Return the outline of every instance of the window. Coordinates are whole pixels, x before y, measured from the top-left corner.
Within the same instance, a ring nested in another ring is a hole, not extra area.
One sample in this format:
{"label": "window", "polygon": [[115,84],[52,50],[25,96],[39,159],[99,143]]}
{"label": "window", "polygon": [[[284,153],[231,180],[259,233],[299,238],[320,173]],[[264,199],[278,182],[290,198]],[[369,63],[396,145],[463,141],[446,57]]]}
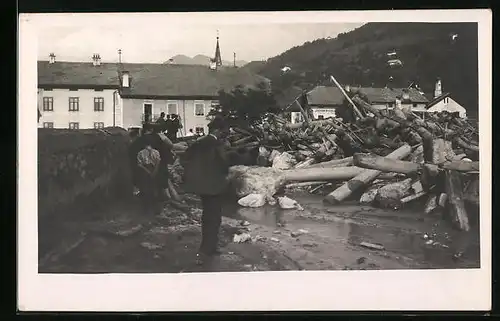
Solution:
{"label": "window", "polygon": [[447,98],[446,96],[444,99],[444,104],[448,104],[449,100],[448,96]]}
{"label": "window", "polygon": [[78,89],[72,88],[70,88],[69,91],[78,91]]}
{"label": "window", "polygon": [[43,124],[43,128],[53,128],[53,122],[44,122]]}
{"label": "window", "polygon": [[195,116],[204,116],[205,114],[205,105],[202,103],[195,103]]}
{"label": "window", "polygon": [[104,89],[96,88],[93,90],[97,92],[102,92],[103,90]]}
{"label": "window", "polygon": [[393,103],[389,103],[388,106],[390,108],[391,108],[395,105]]}
{"label": "window", "polygon": [[102,97],[95,97],[94,100],[94,111],[104,111],[104,98]]}
{"label": "window", "polygon": [[44,91],[53,91],[53,89],[51,88],[46,88],[48,89],[44,89]]}
{"label": "window", "polygon": [[79,111],[79,97],[69,97],[69,111]]}
{"label": "window", "polygon": [[70,122],[69,125],[69,129],[75,129],[75,130],[79,129],[79,123],[77,122]]}
{"label": "window", "polygon": [[196,127],[195,129],[195,133],[198,135],[204,135],[204,127]]}
{"label": "window", "polygon": [[104,122],[94,122],[94,128],[97,129],[103,129],[104,127]]}
{"label": "window", "polygon": [[167,114],[175,114],[179,113],[177,111],[177,103],[167,103]]}
{"label": "window", "polygon": [[43,111],[53,111],[53,97],[43,97]]}
{"label": "window", "polygon": [[416,103],[415,103],[413,103],[413,107],[415,107],[416,109],[417,105]]}
{"label": "window", "polygon": [[324,118],[324,116],[322,115],[318,115],[317,119],[319,120],[323,120]]}

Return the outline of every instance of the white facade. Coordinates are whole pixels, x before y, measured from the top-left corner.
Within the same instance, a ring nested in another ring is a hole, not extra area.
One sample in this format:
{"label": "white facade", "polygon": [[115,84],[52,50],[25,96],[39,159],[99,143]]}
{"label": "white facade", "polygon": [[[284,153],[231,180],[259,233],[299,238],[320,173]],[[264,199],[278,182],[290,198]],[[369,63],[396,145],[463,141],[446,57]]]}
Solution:
{"label": "white facade", "polygon": [[445,97],[439,101],[427,110],[428,113],[446,111],[452,113],[458,112],[460,117],[462,118],[466,118],[466,109],[455,101],[450,97]]}
{"label": "white facade", "polygon": [[313,116],[315,119],[319,119],[323,118],[324,119],[331,118],[335,118],[336,116],[335,108],[312,108]]}
{"label": "white facade", "polygon": [[142,126],[142,124],[145,119],[145,115],[151,111],[151,117],[150,121],[155,121],[159,116],[162,111],[166,114],[176,114],[180,116],[182,127],[181,134],[184,135],[191,129],[195,132],[201,132],[208,133],[208,126],[209,120],[207,119],[208,113],[212,110],[212,106],[218,102],[211,100],[189,100],[151,99],[123,98],[123,126],[125,129]]}
{"label": "white facade", "polygon": [[291,112],[291,119],[290,119],[292,124],[300,123],[303,122],[303,116],[301,112]]}
{"label": "white facade", "polygon": [[75,90],[55,88],[51,90],[43,89],[38,89],[38,97],[39,109],[42,115],[38,124],[39,128],[47,127],[56,128],[70,128],[86,129],[108,127],[112,126],[123,127],[122,101],[117,90],[111,89],[96,90],[92,89],[81,89]]}

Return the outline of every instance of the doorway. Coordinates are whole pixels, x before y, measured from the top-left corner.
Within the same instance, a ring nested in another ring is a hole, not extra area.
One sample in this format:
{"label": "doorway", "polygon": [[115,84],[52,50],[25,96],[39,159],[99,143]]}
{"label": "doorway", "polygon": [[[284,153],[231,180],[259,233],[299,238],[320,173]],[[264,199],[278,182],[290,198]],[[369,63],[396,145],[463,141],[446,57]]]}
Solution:
{"label": "doorway", "polygon": [[143,105],[144,109],[144,121],[145,123],[149,123],[152,122],[152,104],[148,103],[146,103]]}

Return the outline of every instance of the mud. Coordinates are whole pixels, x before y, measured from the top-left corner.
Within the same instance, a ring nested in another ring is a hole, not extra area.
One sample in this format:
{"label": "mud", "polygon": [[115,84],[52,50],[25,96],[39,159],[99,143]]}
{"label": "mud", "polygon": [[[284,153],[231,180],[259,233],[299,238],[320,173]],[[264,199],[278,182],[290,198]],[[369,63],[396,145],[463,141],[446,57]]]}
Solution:
{"label": "mud", "polygon": [[[217,271],[333,270],[479,268],[479,236],[477,220],[469,233],[456,231],[446,220],[439,216],[425,215],[422,210],[407,209],[391,211],[353,204],[334,206],[325,206],[320,196],[298,193],[287,195],[296,200],[303,206],[304,210],[282,210],[278,207],[267,205],[261,208],[242,208],[232,203],[226,206],[220,236],[221,255],[202,266],[195,265],[195,256],[201,237],[199,221],[201,211],[194,207],[191,212],[184,212],[167,205],[161,214],[154,217],[144,217],[135,204],[114,204],[108,208],[74,219],[58,222],[57,228],[61,233],[46,233],[40,231],[40,244],[52,244],[52,250],[40,254],[39,273],[161,273]],[[233,243],[234,234],[248,233],[252,239],[244,243]]]}

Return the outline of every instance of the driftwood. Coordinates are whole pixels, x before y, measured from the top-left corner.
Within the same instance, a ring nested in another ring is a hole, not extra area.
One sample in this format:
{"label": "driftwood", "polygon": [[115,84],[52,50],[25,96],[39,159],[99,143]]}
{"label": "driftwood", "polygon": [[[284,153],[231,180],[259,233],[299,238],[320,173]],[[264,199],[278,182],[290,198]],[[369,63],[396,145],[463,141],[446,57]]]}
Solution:
{"label": "driftwood", "polygon": [[422,166],[418,164],[406,161],[373,155],[356,153],[353,157],[353,165],[364,168],[378,170],[384,172],[391,172],[400,173],[408,175],[416,174],[421,170]]}
{"label": "driftwood", "polygon": [[[382,173],[377,170],[367,169],[335,190],[331,193],[326,196],[325,201],[331,204],[335,204],[344,200],[348,197],[355,191],[362,187],[370,183]],[[387,156],[389,158],[399,159],[403,158],[407,156],[411,153],[411,147],[407,144],[405,144]]]}
{"label": "driftwood", "polygon": [[468,217],[465,208],[462,186],[462,183],[460,175],[457,171],[450,170],[446,170],[446,180],[445,184],[446,188],[446,193],[448,196],[449,207],[451,216],[453,220],[458,226],[461,230],[465,231],[469,231],[470,227]]}
{"label": "driftwood", "polygon": [[375,197],[375,200],[379,206],[386,208],[397,208],[402,205],[401,200],[408,192],[412,186],[410,177],[402,181],[388,184],[378,189],[377,193]]}
{"label": "driftwood", "polygon": [[323,168],[342,167],[349,166],[353,165],[353,158],[352,156],[346,158],[328,161],[310,165],[306,168]]}

